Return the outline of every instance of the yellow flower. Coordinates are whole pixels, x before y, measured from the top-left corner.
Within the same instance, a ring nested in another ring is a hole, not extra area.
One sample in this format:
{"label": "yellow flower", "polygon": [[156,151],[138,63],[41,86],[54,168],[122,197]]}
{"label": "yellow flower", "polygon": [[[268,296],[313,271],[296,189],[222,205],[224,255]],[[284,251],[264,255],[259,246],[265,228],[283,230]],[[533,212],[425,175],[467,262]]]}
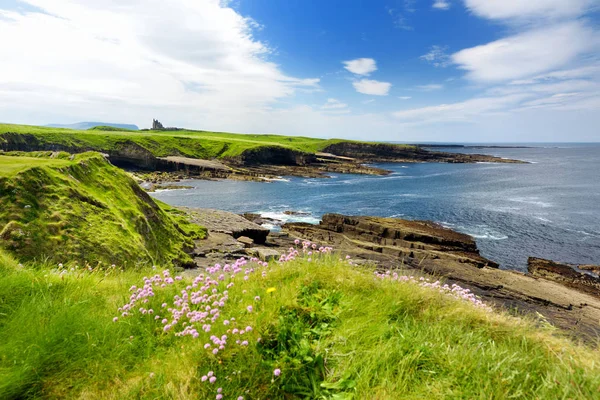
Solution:
{"label": "yellow flower", "polygon": [[275,287],[271,287],[266,290],[267,293],[271,293],[277,290],[276,289]]}

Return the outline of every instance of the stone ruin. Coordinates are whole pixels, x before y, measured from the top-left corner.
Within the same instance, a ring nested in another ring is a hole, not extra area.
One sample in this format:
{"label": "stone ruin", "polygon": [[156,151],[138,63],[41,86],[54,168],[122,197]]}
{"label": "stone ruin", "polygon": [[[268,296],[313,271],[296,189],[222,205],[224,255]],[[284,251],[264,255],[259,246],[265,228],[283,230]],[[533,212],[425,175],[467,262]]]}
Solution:
{"label": "stone ruin", "polygon": [[152,128],[152,130],[159,130],[164,129],[164,126],[157,120],[153,119]]}

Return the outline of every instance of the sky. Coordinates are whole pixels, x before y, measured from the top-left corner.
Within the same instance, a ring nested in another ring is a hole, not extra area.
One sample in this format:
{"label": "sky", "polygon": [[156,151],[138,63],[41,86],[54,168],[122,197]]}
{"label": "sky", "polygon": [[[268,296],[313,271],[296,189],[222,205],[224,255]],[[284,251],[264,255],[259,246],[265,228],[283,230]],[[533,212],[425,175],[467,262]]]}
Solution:
{"label": "sky", "polygon": [[148,129],[155,117],[165,125],[216,131],[264,133],[386,141],[431,142],[600,142],[600,0],[230,0],[0,0],[0,122],[38,125],[90,121],[131,123]]}

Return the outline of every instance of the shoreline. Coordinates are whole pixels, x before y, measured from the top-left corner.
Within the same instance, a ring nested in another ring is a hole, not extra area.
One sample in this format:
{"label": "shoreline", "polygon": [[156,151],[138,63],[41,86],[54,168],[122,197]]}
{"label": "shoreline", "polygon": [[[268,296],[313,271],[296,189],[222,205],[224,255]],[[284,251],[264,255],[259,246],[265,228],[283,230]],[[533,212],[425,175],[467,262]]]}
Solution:
{"label": "shoreline", "polygon": [[[261,225],[270,222],[268,218],[255,214],[240,215],[220,210],[196,208],[179,208],[191,216],[194,222],[208,227],[208,240],[197,241],[193,256],[199,269],[219,263],[226,263],[241,256],[256,256],[265,260],[276,260],[280,254],[293,245],[294,239],[307,240],[325,246],[331,246],[343,254],[350,255],[357,265],[373,265],[380,271],[393,269],[416,270],[434,277],[442,277],[449,283],[456,283],[471,290],[487,302],[509,311],[517,309],[517,314],[529,316],[542,321],[547,320],[568,334],[587,341],[594,341],[600,334],[597,322],[600,318],[600,277],[589,273],[597,267],[583,266],[587,269],[584,274],[571,266],[550,261],[530,258],[528,273],[498,269],[498,264],[481,256],[473,238],[431,222],[362,216],[358,217],[326,213],[319,224],[295,222],[281,224],[281,230],[275,233]],[[188,275],[196,270],[187,270]]]}

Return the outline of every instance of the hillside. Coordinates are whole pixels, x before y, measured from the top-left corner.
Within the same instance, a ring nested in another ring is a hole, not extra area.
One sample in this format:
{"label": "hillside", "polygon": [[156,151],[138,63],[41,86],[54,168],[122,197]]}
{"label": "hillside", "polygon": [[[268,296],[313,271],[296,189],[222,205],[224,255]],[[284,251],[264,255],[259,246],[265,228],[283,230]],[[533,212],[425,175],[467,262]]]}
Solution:
{"label": "hillside", "polygon": [[204,231],[195,225],[191,225],[173,209],[152,199],[123,171],[111,165],[99,153],[84,153],[73,156],[67,153],[38,152],[25,154],[0,155],[0,229],[1,247],[11,252],[23,260],[47,260],[57,262],[95,263],[99,261],[121,267],[142,264],[185,264],[192,261],[184,250],[193,247],[192,240],[203,236]]}
{"label": "hillside", "polygon": [[229,265],[209,267],[196,277],[176,276],[172,271],[97,269],[89,271],[58,267],[20,266],[0,251],[0,384],[0,398],[172,399],[423,399],[465,398],[586,399],[598,398],[600,383],[600,356],[597,350],[581,347],[555,335],[553,330],[491,309],[462,288],[405,276],[401,269],[382,275],[367,267],[356,268],[351,261],[327,248],[315,249],[306,242],[277,261],[267,263],[241,259]]}
{"label": "hillside", "polygon": [[47,127],[58,128],[63,128],[79,130],[84,130],[91,129],[97,127],[111,127],[117,130],[139,130],[139,126],[132,124],[109,123],[103,122],[78,122],[80,123],[68,124],[50,124],[46,125]]}
{"label": "hillside", "polygon": [[[517,162],[484,155],[435,152],[409,145],[351,141],[338,139],[324,139],[270,135],[251,135],[184,130],[120,131],[113,128],[99,127],[85,131],[32,126],[0,124],[0,149],[7,151],[66,151],[72,153],[95,151],[107,154],[113,164],[126,168],[159,171],[193,170],[198,173],[211,168],[197,167],[195,160],[218,160],[225,164],[223,168],[273,165],[288,166],[306,166],[314,169],[331,170],[336,172],[381,173],[386,171],[365,168],[360,164],[370,162]],[[283,170],[280,174],[299,174],[293,170]],[[178,157],[176,162],[167,157]]]}

